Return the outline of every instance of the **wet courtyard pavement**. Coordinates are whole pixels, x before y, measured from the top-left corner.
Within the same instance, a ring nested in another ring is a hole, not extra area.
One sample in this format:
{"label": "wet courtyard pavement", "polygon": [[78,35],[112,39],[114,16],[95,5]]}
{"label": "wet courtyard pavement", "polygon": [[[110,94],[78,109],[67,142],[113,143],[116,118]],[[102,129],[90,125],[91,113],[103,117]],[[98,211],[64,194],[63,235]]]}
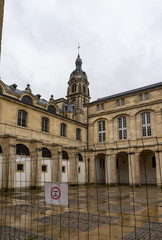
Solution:
{"label": "wet courtyard pavement", "polygon": [[115,239],[132,240],[136,239],[139,240],[155,240],[162,239],[162,189],[152,186],[130,187],[132,186],[117,186],[95,185],[84,185],[79,186],[69,186],[69,204],[67,207],[45,204],[44,190],[28,190],[18,189],[13,192],[0,192],[0,239],[20,239],[24,240],[41,239],[66,240],[70,239],[75,240],[79,239],[88,240],[111,240]]}

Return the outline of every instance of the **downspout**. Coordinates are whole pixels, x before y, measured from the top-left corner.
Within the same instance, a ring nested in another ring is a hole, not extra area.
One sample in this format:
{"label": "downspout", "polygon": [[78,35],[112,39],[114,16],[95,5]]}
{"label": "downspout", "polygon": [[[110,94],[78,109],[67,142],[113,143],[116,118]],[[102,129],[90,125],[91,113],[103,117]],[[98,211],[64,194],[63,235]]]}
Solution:
{"label": "downspout", "polygon": [[88,112],[89,108],[88,110],[88,104],[87,106],[87,150],[89,150],[89,116]]}

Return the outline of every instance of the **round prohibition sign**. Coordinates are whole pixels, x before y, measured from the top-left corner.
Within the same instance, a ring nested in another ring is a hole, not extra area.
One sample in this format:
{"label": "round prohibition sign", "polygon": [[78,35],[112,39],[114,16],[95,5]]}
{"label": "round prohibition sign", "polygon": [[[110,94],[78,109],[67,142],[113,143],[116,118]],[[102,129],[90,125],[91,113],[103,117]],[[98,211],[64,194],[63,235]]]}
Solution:
{"label": "round prohibition sign", "polygon": [[61,195],[61,192],[59,188],[57,187],[53,187],[51,190],[51,197],[55,200],[59,199]]}

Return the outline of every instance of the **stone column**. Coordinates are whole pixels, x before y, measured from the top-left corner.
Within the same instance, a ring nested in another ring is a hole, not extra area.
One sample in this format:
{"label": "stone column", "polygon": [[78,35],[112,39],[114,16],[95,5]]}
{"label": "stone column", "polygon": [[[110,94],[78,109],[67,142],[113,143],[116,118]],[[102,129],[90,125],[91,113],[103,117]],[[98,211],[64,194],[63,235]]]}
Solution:
{"label": "stone column", "polygon": [[8,138],[4,139],[4,152],[5,154],[3,159],[2,176],[2,188],[7,189],[13,189],[15,186],[15,181],[16,163],[16,145],[15,138]]}
{"label": "stone column", "polygon": [[129,169],[129,184],[132,185],[140,185],[140,163],[139,159],[138,154],[134,152],[130,152],[128,155]]}
{"label": "stone column", "polygon": [[78,160],[79,162],[78,155],[78,151],[74,149],[70,152],[69,156],[70,164],[70,171],[69,182],[73,184],[77,184],[78,182]]}
{"label": "stone column", "polygon": [[162,185],[162,150],[157,150],[156,152],[155,150],[156,165],[156,172],[157,186],[161,187]]}
{"label": "stone column", "polygon": [[116,184],[117,182],[117,177],[116,164],[116,160],[115,156],[117,155],[113,154],[108,154],[110,155],[105,155],[105,169],[106,183],[109,184]]}
{"label": "stone column", "polygon": [[2,188],[7,189],[13,189],[15,186],[15,181],[16,163],[16,145],[15,138],[6,138],[4,141],[4,151],[5,153],[3,161],[2,176]]}
{"label": "stone column", "polygon": [[40,187],[41,185],[41,180],[42,164],[42,154],[41,143],[37,142],[33,142],[31,148],[31,172],[30,177],[31,175],[30,187]]}
{"label": "stone column", "polygon": [[55,146],[52,149],[52,164],[53,162],[52,167],[52,182],[61,182],[62,174],[61,176],[62,172],[61,170],[62,168],[62,154],[61,147]]}

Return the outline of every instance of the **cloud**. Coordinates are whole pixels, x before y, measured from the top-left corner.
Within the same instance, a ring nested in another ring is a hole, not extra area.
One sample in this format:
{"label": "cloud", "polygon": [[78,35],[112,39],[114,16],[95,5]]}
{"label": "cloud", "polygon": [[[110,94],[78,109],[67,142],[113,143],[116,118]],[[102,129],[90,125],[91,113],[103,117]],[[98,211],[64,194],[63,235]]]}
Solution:
{"label": "cloud", "polygon": [[75,61],[77,54],[77,44],[81,43],[81,57],[83,61],[83,68],[87,73],[90,84],[90,89],[92,100],[119,92],[150,84],[161,81],[162,71],[162,50],[161,46],[162,38],[162,4],[161,0],[138,0],[134,1],[126,0],[68,0],[48,0],[44,1],[32,0],[16,0],[12,1],[6,1],[2,45],[2,53],[0,75],[5,83],[12,84],[14,81],[23,90],[29,82],[34,94],[39,93],[45,98],[49,100],[50,95],[54,94],[55,98],[66,97],[67,85],[70,73],[75,69]]}

